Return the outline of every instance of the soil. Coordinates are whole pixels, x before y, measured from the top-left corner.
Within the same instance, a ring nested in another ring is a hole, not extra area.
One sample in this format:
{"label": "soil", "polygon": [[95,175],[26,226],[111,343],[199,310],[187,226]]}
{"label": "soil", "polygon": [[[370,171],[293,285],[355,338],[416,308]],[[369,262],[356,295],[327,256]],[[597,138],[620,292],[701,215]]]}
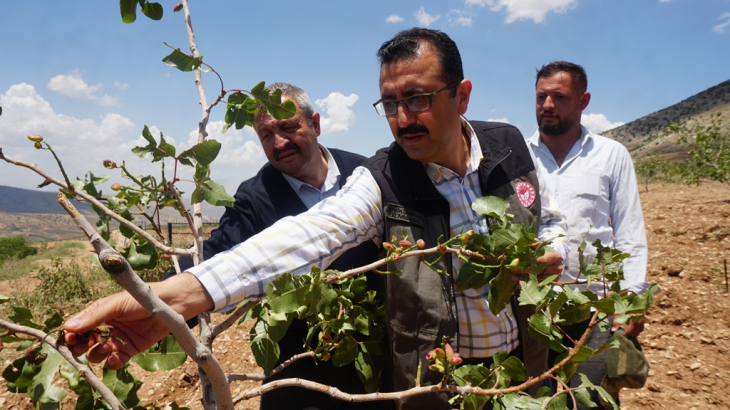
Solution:
{"label": "soil", "polygon": [[[725,260],[730,254],[730,190],[724,184],[706,183],[698,187],[693,186],[651,184],[647,193],[642,190],[641,197],[649,244],[648,280],[657,282],[661,289],[647,318],[646,328],[640,337],[651,367],[649,380],[644,388],[621,391],[622,409],[632,410],[647,409],[679,410],[730,409],[730,294],[726,290]],[[145,407],[163,406],[173,401],[193,409],[199,409],[200,384],[195,365],[189,360],[183,367],[167,372],[147,373],[132,365],[132,372],[145,383],[138,393]],[[231,330],[216,340],[214,349],[225,370],[246,373],[259,372],[247,343],[248,326]],[[1,386],[0,391],[0,409],[23,410],[33,408],[26,395],[10,394]],[[238,403],[236,409],[258,409],[258,399]],[[257,384],[253,382],[237,383],[233,386],[233,395]],[[73,398],[67,398],[63,408],[73,409]]]}

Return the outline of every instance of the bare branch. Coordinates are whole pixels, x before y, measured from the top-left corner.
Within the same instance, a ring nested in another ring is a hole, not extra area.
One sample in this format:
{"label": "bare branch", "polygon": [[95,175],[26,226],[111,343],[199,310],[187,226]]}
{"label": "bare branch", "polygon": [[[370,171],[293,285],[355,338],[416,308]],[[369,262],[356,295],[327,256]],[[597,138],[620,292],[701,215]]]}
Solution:
{"label": "bare branch", "polygon": [[0,327],[5,328],[15,333],[23,333],[34,337],[39,340],[44,342],[59,352],[64,359],[69,362],[88,383],[94,389],[99,392],[104,399],[109,403],[114,410],[123,410],[124,408],[112,391],[104,384],[88,366],[78,360],[72,353],[65,344],[59,342],[60,338],[55,338],[40,330],[5,321],[0,318]]}
{"label": "bare branch", "polygon": [[219,324],[213,327],[212,333],[212,337],[215,338],[221,333],[229,328],[237,321],[247,313],[248,311],[259,303],[258,301],[247,301],[245,304],[237,308],[236,311],[229,315],[226,320]]}
{"label": "bare branch", "polygon": [[228,388],[225,374],[219,362],[209,349],[197,340],[181,315],[176,312],[156,295],[147,284],[142,281],[131,268],[128,262],[96,232],[83,215],[78,212],[63,193],[58,193],[58,201],[71,216],[78,227],[86,234],[99,257],[100,264],[120,286],[127,290],[134,299],[172,332],[178,342],[185,351],[199,366],[207,374],[211,381],[210,385],[215,393],[215,397],[221,410],[233,410],[233,405],[230,392]]}

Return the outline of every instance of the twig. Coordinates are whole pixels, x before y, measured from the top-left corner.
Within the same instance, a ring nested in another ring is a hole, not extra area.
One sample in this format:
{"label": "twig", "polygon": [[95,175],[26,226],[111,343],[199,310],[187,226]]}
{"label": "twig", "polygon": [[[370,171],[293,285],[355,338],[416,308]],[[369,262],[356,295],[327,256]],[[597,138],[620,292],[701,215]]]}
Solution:
{"label": "twig", "polygon": [[222,322],[218,325],[214,326],[211,333],[213,338],[217,337],[221,333],[229,328],[237,321],[247,313],[248,311],[259,303],[258,301],[247,301],[245,304],[239,307]]}
{"label": "twig", "polygon": [[89,367],[79,361],[72,353],[65,344],[59,342],[59,339],[52,337],[41,330],[16,324],[0,319],[0,326],[13,332],[26,334],[44,342],[59,352],[64,359],[69,362],[88,383],[94,389],[99,392],[111,407],[116,410],[123,410],[124,408],[112,391],[103,383]]}
{"label": "twig", "polygon": [[269,375],[261,374],[229,374],[228,379],[229,383],[236,381],[245,381],[249,380],[254,381],[262,381],[280,372],[290,365],[299,360],[307,358],[315,359],[315,352],[311,351],[307,351],[293,356],[280,364],[280,365],[273,369]]}

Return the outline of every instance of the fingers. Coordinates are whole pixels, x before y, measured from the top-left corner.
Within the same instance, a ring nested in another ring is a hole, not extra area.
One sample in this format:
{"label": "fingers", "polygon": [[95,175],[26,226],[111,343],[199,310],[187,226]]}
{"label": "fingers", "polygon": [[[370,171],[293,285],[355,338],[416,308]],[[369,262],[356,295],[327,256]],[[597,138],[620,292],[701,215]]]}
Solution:
{"label": "fingers", "polygon": [[[72,333],[81,334],[92,330],[106,322],[115,318],[115,314],[122,309],[128,296],[125,292],[105,297],[94,302],[83,310],[72,317],[64,323],[64,330],[68,333]],[[66,342],[70,342],[68,336]]]}

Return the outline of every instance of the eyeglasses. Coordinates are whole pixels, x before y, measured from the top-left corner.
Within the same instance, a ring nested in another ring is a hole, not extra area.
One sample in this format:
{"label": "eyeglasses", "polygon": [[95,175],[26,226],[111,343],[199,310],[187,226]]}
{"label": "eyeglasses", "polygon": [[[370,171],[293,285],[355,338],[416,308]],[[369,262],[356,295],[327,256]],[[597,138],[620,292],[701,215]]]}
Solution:
{"label": "eyeglasses", "polygon": [[442,91],[453,87],[456,83],[446,85],[445,87],[430,93],[419,94],[396,100],[384,100],[382,99],[373,104],[376,111],[380,116],[392,116],[397,114],[398,110],[398,105],[402,104],[405,109],[410,112],[421,112],[430,109],[432,104],[432,96]]}

